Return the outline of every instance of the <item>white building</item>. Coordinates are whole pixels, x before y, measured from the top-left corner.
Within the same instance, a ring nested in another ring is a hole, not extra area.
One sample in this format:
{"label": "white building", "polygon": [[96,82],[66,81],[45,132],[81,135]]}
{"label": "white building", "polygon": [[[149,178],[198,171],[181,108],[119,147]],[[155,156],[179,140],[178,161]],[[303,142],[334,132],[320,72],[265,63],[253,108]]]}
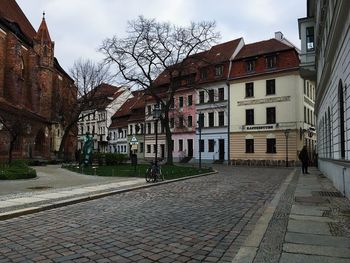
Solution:
{"label": "white building", "polygon": [[[350,166],[349,162],[350,158],[350,98],[348,90],[350,80],[350,1],[344,0],[327,0],[321,1],[309,0],[307,3],[307,18],[299,19],[301,43],[303,47],[315,50],[316,72],[316,100],[315,109],[317,117],[318,149],[318,160],[319,168],[326,176],[332,180],[336,188],[349,198],[350,196]],[[309,57],[312,65],[312,53]]]}
{"label": "white building", "polygon": [[315,136],[312,127],[315,121],[313,109],[314,101],[313,93],[314,88],[302,79],[299,72],[299,57],[298,50],[286,41],[281,33],[277,32],[274,39],[267,40],[245,45],[233,60],[229,82],[230,86],[230,159],[233,164],[276,165],[285,165],[288,158],[288,165],[295,165],[298,160],[298,153],[303,145],[307,145],[311,154],[315,146]]}
{"label": "white building", "polygon": [[110,85],[106,84],[102,84],[97,87],[96,88],[94,96],[94,108],[82,112],[80,116],[84,116],[78,123],[78,149],[81,149],[83,146],[83,137],[87,132],[93,136],[94,144],[94,151],[101,152],[108,152],[108,140],[110,139],[108,135],[108,128],[111,123],[111,118],[115,113],[128,98],[132,95],[128,88],[122,87],[117,87]]}

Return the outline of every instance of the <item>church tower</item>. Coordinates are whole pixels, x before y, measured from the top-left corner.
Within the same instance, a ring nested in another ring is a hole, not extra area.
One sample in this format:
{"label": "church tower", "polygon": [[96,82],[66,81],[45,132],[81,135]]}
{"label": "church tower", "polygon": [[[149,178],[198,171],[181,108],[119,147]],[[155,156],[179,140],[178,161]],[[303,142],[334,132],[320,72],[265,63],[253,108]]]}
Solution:
{"label": "church tower", "polygon": [[39,114],[48,119],[51,119],[52,107],[53,86],[54,64],[54,43],[51,39],[45,18],[45,13],[43,13],[42,21],[35,37],[34,38],[34,48],[35,52],[38,57],[38,70],[37,72],[38,76],[38,80],[36,89],[35,94],[36,92],[37,102],[39,106]]}

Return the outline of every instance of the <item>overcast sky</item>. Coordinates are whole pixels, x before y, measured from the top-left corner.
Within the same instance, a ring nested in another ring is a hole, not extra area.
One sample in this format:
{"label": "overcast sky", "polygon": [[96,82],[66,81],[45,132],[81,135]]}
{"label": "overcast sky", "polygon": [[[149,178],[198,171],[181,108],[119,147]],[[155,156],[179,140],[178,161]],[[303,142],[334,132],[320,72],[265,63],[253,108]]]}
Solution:
{"label": "overcast sky", "polygon": [[55,55],[64,69],[68,70],[79,57],[89,58],[98,61],[103,57],[96,51],[105,38],[115,35],[124,36],[127,22],[141,15],[147,18],[155,18],[159,21],[171,22],[173,24],[187,26],[191,21],[216,20],[217,28],[222,37],[220,43],[244,36],[245,43],[251,43],[257,41],[273,38],[276,31],[281,31],[287,39],[299,47],[298,28],[297,19],[306,15],[306,0],[179,0],[16,0],[36,30],[39,26],[42,18],[42,12],[46,11],[46,19],[52,40],[55,41]]}

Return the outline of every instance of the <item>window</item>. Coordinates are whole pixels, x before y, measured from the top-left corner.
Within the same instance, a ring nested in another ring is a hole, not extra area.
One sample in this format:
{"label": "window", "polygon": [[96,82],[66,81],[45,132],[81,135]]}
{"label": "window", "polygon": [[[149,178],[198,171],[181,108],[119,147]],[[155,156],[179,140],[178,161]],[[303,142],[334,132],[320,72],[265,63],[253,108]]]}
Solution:
{"label": "window", "polygon": [[210,112],[208,115],[209,123],[209,127],[214,127],[214,112]]}
{"label": "window", "polygon": [[84,127],[85,126],[81,125],[81,134],[84,134]]}
{"label": "window", "polygon": [[193,96],[192,95],[188,95],[188,106],[191,106],[193,103]]}
{"label": "window", "polygon": [[223,65],[219,65],[215,66],[215,76],[218,77],[223,75]]}
{"label": "window", "polygon": [[219,126],[224,126],[225,125],[224,122],[224,111],[222,111],[218,113],[218,118],[219,116],[218,120],[219,118]]}
{"label": "window", "polygon": [[204,152],[204,140],[202,139],[200,140],[199,141],[199,150],[200,152]]}
{"label": "window", "polygon": [[268,153],[276,153],[276,139],[274,138],[270,138],[266,139],[267,150],[265,151]]}
{"label": "window", "polygon": [[266,123],[268,124],[272,124],[276,123],[276,112],[275,107],[270,107],[272,108],[266,108]]}
{"label": "window", "polygon": [[140,124],[140,129],[142,135],[144,132],[144,124]]}
{"label": "window", "polygon": [[183,140],[181,139],[179,139],[179,151],[183,151]]}
{"label": "window", "polygon": [[129,129],[130,128],[129,134],[132,135],[133,133],[133,125],[130,125]]}
{"label": "window", "polygon": [[175,99],[173,98],[171,98],[171,108],[174,108],[175,103]]}
{"label": "window", "polygon": [[147,126],[148,134],[151,134],[151,123],[147,123]]}
{"label": "window", "polygon": [[187,118],[187,119],[188,124],[187,122],[188,125],[186,126],[191,127],[192,127],[193,123],[192,125],[192,117],[190,114]]}
{"label": "window", "polygon": [[250,61],[246,61],[246,71],[249,72],[255,71],[255,60],[248,60]]}
{"label": "window", "polygon": [[204,113],[200,113],[198,117],[198,126],[200,127],[204,127]]}
{"label": "window", "polygon": [[148,104],[147,109],[147,115],[151,115],[152,114],[152,110],[150,109],[152,109],[150,104],[149,106]]}
{"label": "window", "polygon": [[338,95],[339,111],[339,115],[340,115],[339,119],[340,123],[340,155],[343,160],[345,157],[345,142],[346,144],[345,137],[345,124],[344,105],[344,94],[342,80],[340,80],[338,86]]}
{"label": "window", "polygon": [[180,116],[179,119],[179,126],[177,127],[181,128],[184,127],[184,120],[183,116]]}
{"label": "window", "polygon": [[199,103],[204,103],[204,91],[200,91],[199,94]]}
{"label": "window", "polygon": [[21,72],[21,77],[24,78],[25,76],[25,65],[23,57],[21,57],[21,58],[20,64],[21,62],[20,66]]}
{"label": "window", "polygon": [[182,108],[183,106],[183,97],[181,97],[183,96],[179,97],[179,108]]}
{"label": "window", "polygon": [[306,107],[304,105],[304,122],[306,123],[307,122],[306,117]]}
{"label": "window", "polygon": [[246,139],[246,153],[254,153],[254,139]]}
{"label": "window", "polygon": [[144,152],[144,143],[142,142],[140,142],[140,148],[139,152],[142,153]]}
{"label": "window", "polygon": [[309,51],[314,51],[314,28],[312,27],[307,27],[306,30],[306,50]]}
{"label": "window", "polygon": [[218,91],[218,100],[221,101],[225,100],[224,93],[224,88],[219,88]]}
{"label": "window", "polygon": [[245,86],[246,90],[246,95],[247,99],[249,97],[253,97],[254,95],[254,83],[252,82],[248,83],[245,84],[246,88]]}
{"label": "window", "polygon": [[275,93],[275,79],[270,79],[272,80],[266,80],[266,95],[274,95]]}
{"label": "window", "polygon": [[213,139],[209,139],[208,142],[208,152],[214,152],[214,148],[215,142]]}
{"label": "window", "polygon": [[170,128],[174,128],[175,123],[174,118],[170,118]]}
{"label": "window", "polygon": [[201,69],[200,72],[200,76],[201,80],[206,80],[207,78],[207,69]]}
{"label": "window", "polygon": [[247,109],[246,112],[246,125],[254,125],[254,109]]}
{"label": "window", "polygon": [[276,67],[276,60],[277,62],[276,56],[269,56],[267,57],[266,58],[266,67],[267,69],[271,69]]}
{"label": "window", "polygon": [[[151,145],[148,144],[147,147],[147,153],[151,153]],[[119,146],[118,147],[119,149]],[[118,149],[118,151],[119,151],[119,150]]]}
{"label": "window", "polygon": [[208,91],[209,98],[208,102],[214,102],[214,90],[213,89]]}

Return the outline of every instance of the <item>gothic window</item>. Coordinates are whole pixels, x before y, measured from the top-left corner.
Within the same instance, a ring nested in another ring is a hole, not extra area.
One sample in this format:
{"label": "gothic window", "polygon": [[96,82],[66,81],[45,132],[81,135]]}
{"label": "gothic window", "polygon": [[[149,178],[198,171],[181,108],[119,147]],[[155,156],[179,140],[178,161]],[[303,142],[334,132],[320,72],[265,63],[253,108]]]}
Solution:
{"label": "gothic window", "polygon": [[343,89],[342,80],[339,81],[338,90],[338,96],[339,112],[340,136],[340,155],[343,160],[345,157],[345,127],[344,108],[344,94]]}

